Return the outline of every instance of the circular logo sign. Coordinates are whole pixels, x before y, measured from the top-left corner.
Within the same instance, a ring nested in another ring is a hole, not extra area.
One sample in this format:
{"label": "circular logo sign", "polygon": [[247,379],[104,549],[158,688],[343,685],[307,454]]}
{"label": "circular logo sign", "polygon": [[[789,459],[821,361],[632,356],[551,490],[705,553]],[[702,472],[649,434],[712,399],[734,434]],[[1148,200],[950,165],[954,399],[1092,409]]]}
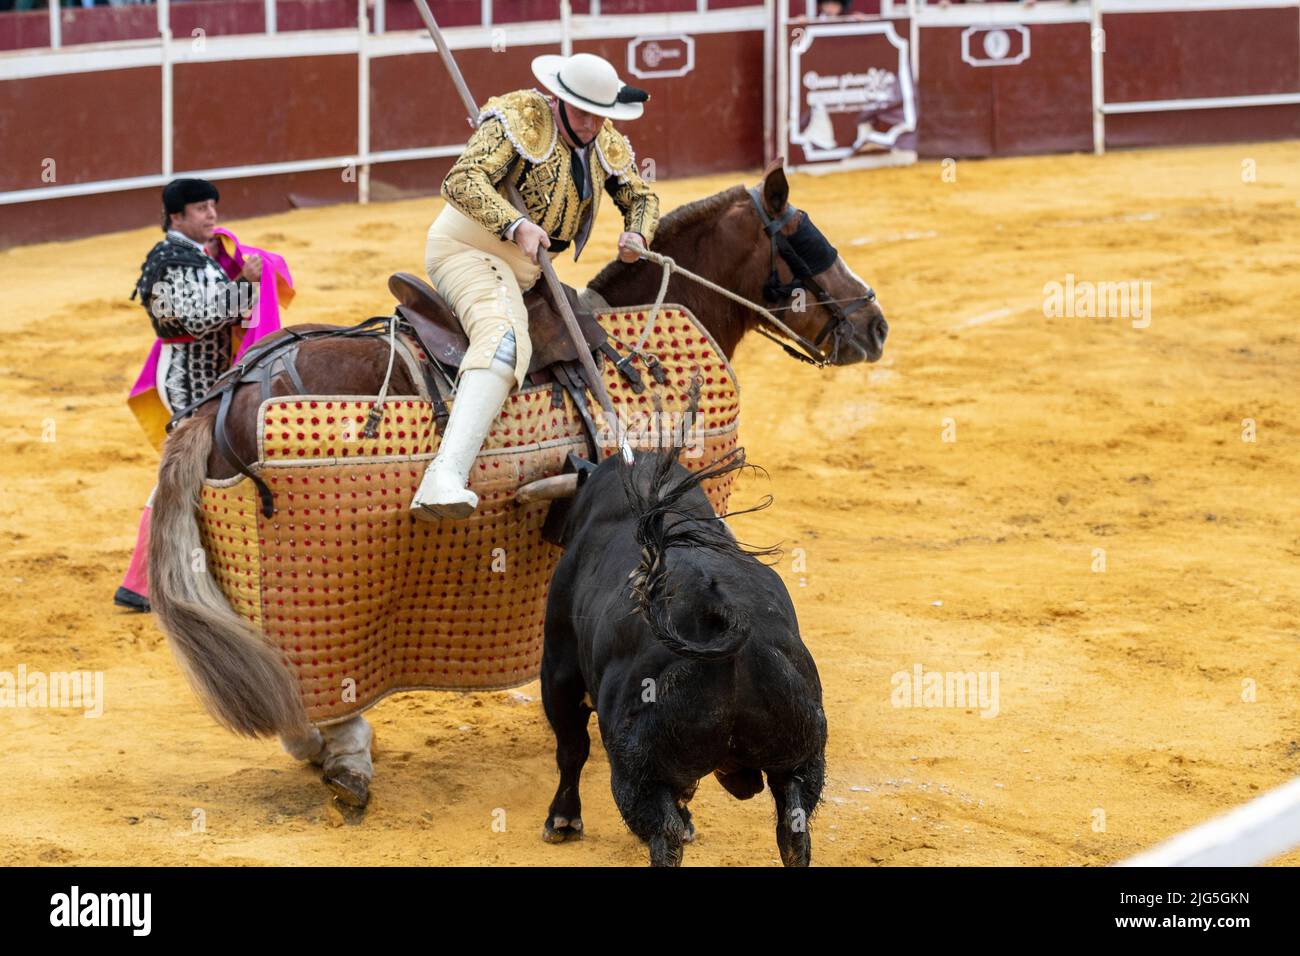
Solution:
{"label": "circular logo sign", "polygon": [[998,60],[1004,59],[1010,52],[1011,41],[1007,32],[1000,29],[986,31],[983,40],[984,53],[991,59]]}

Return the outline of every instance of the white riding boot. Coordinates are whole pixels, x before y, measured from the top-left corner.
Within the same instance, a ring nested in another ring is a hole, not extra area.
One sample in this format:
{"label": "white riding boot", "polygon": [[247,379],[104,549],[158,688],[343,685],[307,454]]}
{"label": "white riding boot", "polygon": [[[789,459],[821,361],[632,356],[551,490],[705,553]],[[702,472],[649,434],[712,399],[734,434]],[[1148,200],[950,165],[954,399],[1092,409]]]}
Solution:
{"label": "white riding boot", "polygon": [[431,521],[447,518],[465,518],[477,508],[478,496],[466,487],[470,470],[504,402],[516,384],[513,365],[494,358],[488,369],[469,369],[462,374],[439,450],[428,466],[411,505],[413,517]]}

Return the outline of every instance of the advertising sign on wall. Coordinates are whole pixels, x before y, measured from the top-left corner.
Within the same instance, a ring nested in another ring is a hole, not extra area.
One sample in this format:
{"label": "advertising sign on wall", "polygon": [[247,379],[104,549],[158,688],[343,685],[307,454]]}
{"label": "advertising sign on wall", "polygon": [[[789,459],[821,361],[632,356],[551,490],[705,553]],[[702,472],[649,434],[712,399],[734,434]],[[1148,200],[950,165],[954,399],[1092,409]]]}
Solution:
{"label": "advertising sign on wall", "polygon": [[914,158],[916,146],[917,108],[907,40],[888,21],[795,26],[790,33],[788,136],[790,162],[796,166],[838,163],[861,157]]}

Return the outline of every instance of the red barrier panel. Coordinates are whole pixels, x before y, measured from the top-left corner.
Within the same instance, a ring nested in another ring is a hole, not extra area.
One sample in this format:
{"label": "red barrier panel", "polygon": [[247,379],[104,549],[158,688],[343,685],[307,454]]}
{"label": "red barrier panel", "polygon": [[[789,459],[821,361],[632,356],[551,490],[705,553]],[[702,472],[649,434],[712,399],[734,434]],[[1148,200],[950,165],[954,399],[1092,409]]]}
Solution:
{"label": "red barrier panel", "polygon": [[1108,148],[1143,147],[1163,145],[1210,144],[1300,138],[1300,104],[1262,107],[1248,107],[1111,115],[1106,119],[1106,143]]}
{"label": "red barrier panel", "polygon": [[307,30],[355,28],[357,23],[357,0],[277,0],[276,11],[277,31],[284,33]]}
{"label": "red barrier panel", "polygon": [[442,182],[453,162],[454,158],[438,158],[434,159],[391,162],[372,167],[371,178],[371,196],[376,202],[438,194]]}
{"label": "red barrier panel", "polygon": [[683,12],[695,12],[697,5],[691,0],[601,0],[601,16],[648,13]]}
{"label": "red barrier panel", "polygon": [[144,39],[158,36],[157,20],[158,14],[156,6],[136,5],[118,7],[64,8],[61,12],[61,40],[64,46],[132,39]]}
{"label": "red barrier panel", "polygon": [[[0,216],[0,247],[23,244],[54,241],[152,225],[160,225],[161,215],[160,189],[153,188],[61,198],[4,206]],[[120,290],[123,298],[129,295],[130,288]]]}
{"label": "red barrier panel", "polygon": [[48,12],[43,11],[11,11],[0,16],[0,52],[11,50],[45,47],[50,45]]}
{"label": "red barrier panel", "polygon": [[1092,150],[1092,125],[1089,29],[1085,23],[1035,24],[1029,27],[1030,56],[1017,66],[983,68],[993,74],[993,119],[994,153],[998,155],[1017,155]]}
{"label": "red barrier panel", "polygon": [[[441,28],[481,25],[482,6],[480,0],[440,0],[429,5]],[[385,4],[385,28],[387,32],[425,29],[413,1],[409,0],[383,0]],[[553,11],[546,19],[554,19],[555,15]]]}
{"label": "red barrier panel", "polygon": [[[1295,7],[1161,13],[1106,14],[1105,21],[1104,91],[1107,105],[1300,92],[1300,12]],[[1108,148],[1248,141],[1300,137],[1300,104],[1213,109],[1155,110],[1107,115],[1104,137]]]}
{"label": "red barrier panel", "polygon": [[[54,199],[5,206],[0,219],[0,247],[18,244],[42,242],[159,225],[161,213],[160,187]],[[224,219],[230,220],[288,210],[294,206],[293,200],[316,202],[346,202],[355,198],[355,184],[342,181],[336,169],[220,181],[221,213]]]}
{"label": "red barrier panel", "polygon": [[[357,143],[357,70],[355,56],[340,55],[177,64],[174,69],[174,165],[176,169],[207,169],[355,154]],[[258,89],[274,89],[285,107],[272,113],[245,92]]]}
{"label": "red barrier panel", "polygon": [[1266,8],[1250,10],[1181,12],[1175,15],[1157,13],[1107,14],[1105,20],[1104,90],[1106,103],[1230,96],[1296,91],[1300,86],[1300,16],[1295,8]]}
{"label": "red barrier panel", "polygon": [[[157,69],[143,68],[102,73],[66,74],[0,83],[0,159],[0,192],[155,174],[161,165],[160,95]],[[0,219],[6,232],[14,225],[10,207],[0,207]],[[49,161],[53,161],[53,181],[48,177]],[[21,125],[10,118],[21,118]]]}
{"label": "red barrier panel", "polygon": [[918,151],[923,155],[949,157],[986,156],[995,153],[993,75],[992,69],[973,70],[960,59],[961,29],[932,29],[923,30],[919,56],[920,66]]}
{"label": "red barrier panel", "polygon": [[1034,154],[1092,149],[1089,27],[1081,22],[999,27],[1008,39],[989,42],[1015,44],[1015,50],[1002,59],[987,56],[982,48],[987,31],[976,27],[924,28],[920,45],[920,113],[919,152],[925,156],[956,157]]}
{"label": "red barrier panel", "polygon": [[172,34],[178,41],[186,42],[196,37],[195,31],[202,31],[201,35],[207,37],[242,34],[257,34],[265,31],[265,15],[264,4],[258,0],[189,0],[170,5],[170,19]]}
{"label": "red barrier panel", "polygon": [[763,135],[762,34],[756,31],[700,34],[694,37],[694,70],[682,78],[637,77],[626,73],[628,39],[618,38],[574,44],[574,51],[595,53],[616,64],[627,82],[647,90],[652,96],[641,119],[619,125],[628,135],[644,172],[645,160],[654,160],[654,176],[664,178],[728,171],[746,167],[761,167]]}
{"label": "red barrier panel", "polygon": [[[377,151],[404,149],[465,142],[471,132],[459,97],[448,73],[437,56],[429,54],[377,58],[371,61],[371,148]],[[528,64],[533,56],[554,51],[553,45],[533,47],[510,47],[509,55],[485,49],[456,50],[456,59],[473,94],[481,101],[496,93],[518,88],[530,88],[537,84]],[[377,168],[372,175],[384,173]]]}

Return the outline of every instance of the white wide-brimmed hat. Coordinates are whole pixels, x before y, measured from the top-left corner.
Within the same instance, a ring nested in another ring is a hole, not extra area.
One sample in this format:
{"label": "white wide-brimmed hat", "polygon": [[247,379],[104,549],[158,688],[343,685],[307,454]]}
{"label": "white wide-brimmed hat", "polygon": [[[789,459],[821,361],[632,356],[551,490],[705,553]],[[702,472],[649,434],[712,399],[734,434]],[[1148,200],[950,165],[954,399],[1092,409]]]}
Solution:
{"label": "white wide-brimmed hat", "polygon": [[579,53],[569,57],[558,55],[544,55],[534,58],[531,65],[534,74],[544,86],[562,100],[590,113],[616,120],[636,119],[642,115],[644,101],[649,97],[645,91],[624,84],[611,64],[603,58],[587,53]]}

